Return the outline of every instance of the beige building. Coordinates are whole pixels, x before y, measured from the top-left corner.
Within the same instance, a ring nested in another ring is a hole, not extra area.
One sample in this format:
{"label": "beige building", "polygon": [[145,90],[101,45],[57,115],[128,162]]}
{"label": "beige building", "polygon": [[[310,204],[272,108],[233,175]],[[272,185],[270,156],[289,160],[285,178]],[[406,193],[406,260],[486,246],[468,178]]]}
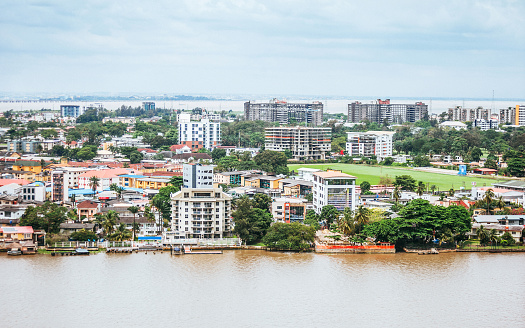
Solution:
{"label": "beige building", "polygon": [[265,129],[265,149],[268,150],[283,152],[286,150],[291,150],[293,160],[314,160],[325,159],[325,153],[331,151],[331,128],[317,128],[297,126],[295,127],[273,127]]}
{"label": "beige building", "polygon": [[171,237],[177,239],[201,238],[202,239],[221,238],[231,236],[232,224],[231,215],[232,197],[223,192],[221,188],[206,189],[192,188],[182,188],[182,190],[172,195],[172,204]]}

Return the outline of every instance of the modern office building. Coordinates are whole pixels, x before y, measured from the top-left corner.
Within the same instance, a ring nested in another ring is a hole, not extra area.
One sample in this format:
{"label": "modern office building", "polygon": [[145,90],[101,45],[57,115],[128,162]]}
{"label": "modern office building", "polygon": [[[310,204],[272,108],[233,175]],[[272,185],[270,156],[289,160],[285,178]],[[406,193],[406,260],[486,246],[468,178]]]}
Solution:
{"label": "modern office building", "polygon": [[428,105],[421,102],[417,102],[414,104],[391,104],[390,99],[383,100],[379,99],[375,102],[370,104],[364,104],[360,102],[355,102],[348,105],[348,122],[357,123],[366,120],[380,124],[387,122],[392,123],[415,122],[429,116],[428,115]]}
{"label": "modern office building", "polygon": [[331,150],[331,128],[304,127],[300,126],[294,127],[274,127],[265,129],[265,149],[275,151],[281,151],[290,150],[294,160],[316,160],[325,158],[325,153]]}
{"label": "modern office building", "polygon": [[76,118],[84,113],[84,109],[77,105],[62,105],[60,106],[61,112],[61,116],[64,117],[72,117]]}
{"label": "modern office building", "polygon": [[221,140],[220,133],[220,122],[212,122],[208,119],[203,119],[200,121],[190,121],[191,114],[181,114],[179,117],[179,140],[180,144],[184,144],[191,148],[193,152],[203,148],[210,150],[220,145]]}
{"label": "modern office building", "polygon": [[448,108],[448,119],[452,121],[468,122],[466,121],[472,122],[479,119],[482,120],[489,120],[491,116],[490,110],[482,107],[478,107],[474,109],[464,108],[461,106],[457,106],[454,108]]}
{"label": "modern office building", "polygon": [[274,99],[267,103],[263,103],[245,102],[244,107],[244,114],[245,120],[249,120],[251,121],[258,120],[270,122],[278,122],[282,124],[310,124],[314,126],[322,125],[323,119],[323,105],[321,102],[305,103],[290,103]]}
{"label": "modern office building", "polygon": [[213,165],[206,165],[190,163],[191,164],[183,164],[183,188],[206,188],[210,189],[213,188],[213,180],[214,176],[213,171]]}
{"label": "modern office building", "polygon": [[51,172],[52,192],[52,197],[51,197],[53,202],[62,202],[66,200],[68,196],[67,192],[67,188],[64,187],[64,171],[58,170]]}
{"label": "modern office building", "polygon": [[221,238],[231,236],[232,225],[231,216],[231,207],[232,197],[223,192],[221,188],[182,188],[182,190],[172,195],[172,216],[171,225],[172,235],[177,239],[200,238]]}
{"label": "modern office building", "polygon": [[345,207],[355,211],[356,206],[355,191],[355,185],[356,177],[343,173],[340,171],[323,171],[321,172],[314,172],[313,199],[314,209],[317,214],[321,213],[323,207],[327,205],[334,205],[339,211],[343,211]]}
{"label": "modern office building", "polygon": [[364,157],[376,156],[378,161],[382,161],[384,158],[392,156],[393,146],[393,139],[394,131],[370,131],[366,132],[347,132],[348,139],[346,145],[346,150],[349,156],[366,156]]}

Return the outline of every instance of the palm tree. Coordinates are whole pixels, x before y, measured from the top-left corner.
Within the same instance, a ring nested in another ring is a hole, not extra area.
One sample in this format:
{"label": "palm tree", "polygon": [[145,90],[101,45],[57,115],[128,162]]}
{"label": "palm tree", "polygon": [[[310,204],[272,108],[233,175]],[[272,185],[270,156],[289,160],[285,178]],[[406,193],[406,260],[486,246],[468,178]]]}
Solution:
{"label": "palm tree", "polygon": [[357,223],[357,227],[356,227],[354,232],[359,233],[364,226],[364,225],[368,224],[368,223],[370,219],[370,214],[369,209],[363,206],[359,206],[355,213],[354,217],[354,221]]}
{"label": "palm tree", "polygon": [[129,211],[133,214],[133,240],[135,240],[136,236],[135,218],[136,214],[139,210],[139,208],[135,206],[131,206],[126,209]]}
{"label": "palm tree", "polygon": [[98,177],[94,176],[92,177],[91,177],[89,181],[90,181],[90,185],[92,190],[93,190],[93,198],[95,197],[95,193],[97,189],[100,185],[100,179]]}
{"label": "palm tree", "polygon": [[502,196],[500,196],[496,199],[495,204],[495,206],[501,210],[499,211],[503,211],[505,207],[506,204],[505,201],[504,201]]}
{"label": "palm tree", "polygon": [[417,186],[416,193],[421,197],[423,195],[425,188],[425,186],[423,182],[421,181],[419,181],[418,188]]}
{"label": "palm tree", "polygon": [[396,203],[396,205],[401,197],[401,194],[399,186],[396,186],[394,189],[393,193],[392,195],[395,200]]}
{"label": "palm tree", "polygon": [[489,216],[491,214],[490,207],[494,198],[495,195],[492,189],[490,187],[485,193],[485,194],[482,200],[484,204],[486,204],[487,208],[487,212]]}
{"label": "palm tree", "polygon": [[114,226],[116,225],[116,221],[120,218],[119,217],[118,213],[112,210],[109,210],[104,217],[104,221],[102,223],[103,228],[105,232],[107,235],[111,234],[114,230]]}
{"label": "palm tree", "polygon": [[109,236],[109,239],[113,241],[122,241],[130,239],[132,235],[130,231],[127,229],[126,229],[125,225],[121,223],[117,230]]}
{"label": "palm tree", "polygon": [[501,239],[497,236],[497,232],[496,229],[491,229],[488,235],[489,240],[491,244],[496,243],[496,247],[497,246],[497,242]]}
{"label": "palm tree", "polygon": [[124,188],[119,186],[115,183],[112,183],[109,187],[110,190],[118,194],[117,195],[118,199],[121,199],[122,192],[124,191]]}
{"label": "palm tree", "polygon": [[434,193],[434,192],[436,189],[437,188],[436,185],[432,185],[431,184],[430,189],[432,193],[433,195]]}
{"label": "palm tree", "polygon": [[480,225],[476,232],[477,237],[479,240],[480,244],[484,245],[485,244],[489,241],[489,235],[487,231],[483,226],[484,225]]}
{"label": "palm tree", "polygon": [[344,211],[343,216],[339,217],[337,221],[338,228],[340,232],[344,235],[348,235],[347,236],[355,234],[354,218],[353,215],[352,210],[349,208],[345,208]]}

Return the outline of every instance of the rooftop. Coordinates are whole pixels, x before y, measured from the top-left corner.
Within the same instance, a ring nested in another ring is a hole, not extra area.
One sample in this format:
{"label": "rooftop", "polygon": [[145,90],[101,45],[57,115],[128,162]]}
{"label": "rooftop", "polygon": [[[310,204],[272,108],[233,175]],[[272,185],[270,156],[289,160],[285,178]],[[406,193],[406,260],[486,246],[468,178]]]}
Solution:
{"label": "rooftop", "polygon": [[336,178],[342,178],[357,179],[357,177],[349,175],[345,173],[339,172],[329,171],[325,172],[323,171],[321,172],[315,172],[313,173],[314,175],[322,177],[323,179]]}

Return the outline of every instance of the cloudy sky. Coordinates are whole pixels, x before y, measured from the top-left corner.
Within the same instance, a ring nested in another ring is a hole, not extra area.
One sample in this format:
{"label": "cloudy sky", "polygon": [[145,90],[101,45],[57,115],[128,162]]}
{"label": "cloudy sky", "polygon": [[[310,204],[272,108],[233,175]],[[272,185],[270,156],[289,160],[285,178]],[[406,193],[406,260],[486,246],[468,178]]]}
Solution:
{"label": "cloudy sky", "polygon": [[240,0],[92,1],[35,1],[5,0],[0,2],[0,92],[27,93],[47,92],[68,93],[117,92],[188,94],[251,94],[404,97],[492,97],[493,89],[497,98],[525,98],[525,0],[497,0],[488,1],[455,0],[423,1],[401,0],[391,1],[288,0],[264,1]]}

